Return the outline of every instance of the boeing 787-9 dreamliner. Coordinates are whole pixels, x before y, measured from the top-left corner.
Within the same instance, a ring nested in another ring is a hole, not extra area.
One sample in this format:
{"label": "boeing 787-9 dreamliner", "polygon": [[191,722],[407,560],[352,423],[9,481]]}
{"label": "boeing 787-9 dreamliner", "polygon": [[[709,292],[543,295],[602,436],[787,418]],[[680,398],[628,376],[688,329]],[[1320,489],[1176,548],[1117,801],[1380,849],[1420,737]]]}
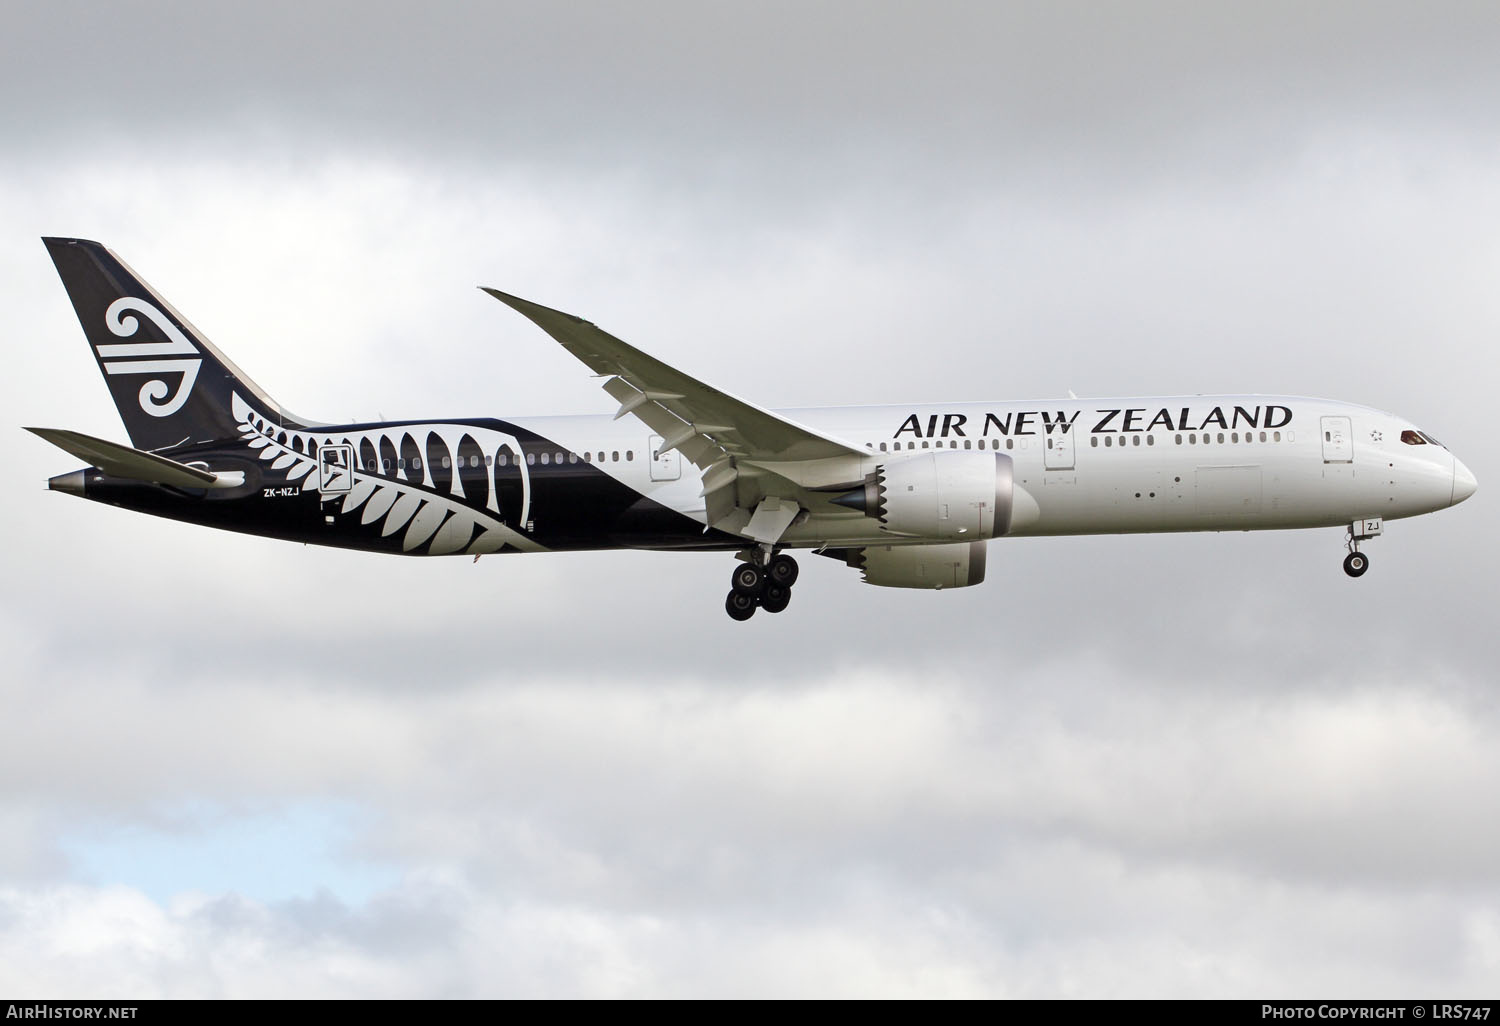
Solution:
{"label": "boeing 787-9 dreamliner", "polygon": [[792,550],[809,550],[856,567],[868,584],[908,588],[962,588],[982,582],[990,540],[1021,536],[1317,528],[1345,529],[1345,573],[1358,578],[1369,568],[1361,543],[1382,533],[1385,522],[1441,510],[1474,494],[1476,478],[1442,443],[1401,417],[1340,401],[1269,395],[1140,397],[768,410],[707,385],[576,317],[489,288],[484,291],[537,325],[598,376],[618,408],[598,415],[424,420],[329,425],[293,415],[247,377],[111,251],[93,241],[47,237],[48,248],[129,434],[130,446],[64,430],[29,429],[90,465],[50,479],[53,490],[176,520],[281,539],[389,553],[433,556],[619,548],[734,552],[727,611],[735,620],[786,609],[799,571]]}

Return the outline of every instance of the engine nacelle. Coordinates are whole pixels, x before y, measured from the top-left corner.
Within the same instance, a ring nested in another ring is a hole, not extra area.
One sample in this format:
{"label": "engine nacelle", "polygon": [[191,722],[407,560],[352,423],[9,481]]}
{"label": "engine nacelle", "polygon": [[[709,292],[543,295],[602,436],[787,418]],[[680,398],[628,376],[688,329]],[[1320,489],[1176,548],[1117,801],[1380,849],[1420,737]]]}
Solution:
{"label": "engine nacelle", "polygon": [[872,546],[847,551],[846,562],[861,569],[866,583],[888,587],[937,589],[966,587],[980,584],[985,578],[987,546],[983,541],[923,545]]}
{"label": "engine nacelle", "polygon": [[985,539],[1006,534],[1010,529],[1014,502],[1013,461],[1007,453],[943,450],[903,456],[881,464],[863,487],[833,500],[877,518],[884,529],[900,535],[968,541]]}

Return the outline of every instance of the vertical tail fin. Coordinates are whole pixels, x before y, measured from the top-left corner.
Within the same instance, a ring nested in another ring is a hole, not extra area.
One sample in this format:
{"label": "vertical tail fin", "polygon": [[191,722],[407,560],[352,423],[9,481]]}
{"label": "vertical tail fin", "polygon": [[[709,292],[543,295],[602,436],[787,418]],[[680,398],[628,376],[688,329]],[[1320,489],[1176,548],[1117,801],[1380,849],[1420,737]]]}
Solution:
{"label": "vertical tail fin", "polygon": [[270,421],[301,428],[315,426],[288,414],[107,248],[96,242],[78,239],[44,238],[134,446],[146,451],[240,434],[232,410],[235,395]]}

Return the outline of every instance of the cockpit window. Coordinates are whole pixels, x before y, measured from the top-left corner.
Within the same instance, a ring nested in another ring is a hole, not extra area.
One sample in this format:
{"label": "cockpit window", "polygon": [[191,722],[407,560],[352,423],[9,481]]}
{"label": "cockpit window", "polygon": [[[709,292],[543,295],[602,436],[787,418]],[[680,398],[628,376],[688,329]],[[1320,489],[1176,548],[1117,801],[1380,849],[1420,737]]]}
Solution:
{"label": "cockpit window", "polygon": [[1408,429],[1403,431],[1400,437],[1402,442],[1411,445],[1419,445],[1430,444],[1443,448],[1447,447],[1431,435],[1425,432]]}

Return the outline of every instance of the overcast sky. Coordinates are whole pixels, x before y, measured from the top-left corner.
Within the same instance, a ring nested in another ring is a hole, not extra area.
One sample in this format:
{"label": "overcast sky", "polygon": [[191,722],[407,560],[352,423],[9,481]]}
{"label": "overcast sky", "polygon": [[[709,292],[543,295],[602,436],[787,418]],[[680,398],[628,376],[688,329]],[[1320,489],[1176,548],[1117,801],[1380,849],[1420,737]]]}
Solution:
{"label": "overcast sky", "polygon": [[[1491,993],[1500,974],[1500,720],[1492,416],[1500,361],[1500,9],[1492,3],[808,4],[284,4],[50,3],[11,11],[0,46],[0,292],[11,330],[0,394],[11,445],[0,556],[0,993],[63,996],[1459,996]],[[874,589],[836,562],[806,556],[791,610],[736,625],[723,614],[729,556],[613,553],[412,560],[294,546],[168,523],[42,490],[77,462],[19,429],[34,424],[126,438],[39,235],[94,237],[115,250],[283,404],[314,419],[610,412],[614,404],[571,356],[474,286],[489,285],[576,313],[709,382],[766,406],[1228,392],[1324,395],[1398,412],[1448,443],[1481,481],[1464,506],[1388,526],[1359,582],[1342,575],[1340,531],[997,541],[982,587],[936,594]]]}

